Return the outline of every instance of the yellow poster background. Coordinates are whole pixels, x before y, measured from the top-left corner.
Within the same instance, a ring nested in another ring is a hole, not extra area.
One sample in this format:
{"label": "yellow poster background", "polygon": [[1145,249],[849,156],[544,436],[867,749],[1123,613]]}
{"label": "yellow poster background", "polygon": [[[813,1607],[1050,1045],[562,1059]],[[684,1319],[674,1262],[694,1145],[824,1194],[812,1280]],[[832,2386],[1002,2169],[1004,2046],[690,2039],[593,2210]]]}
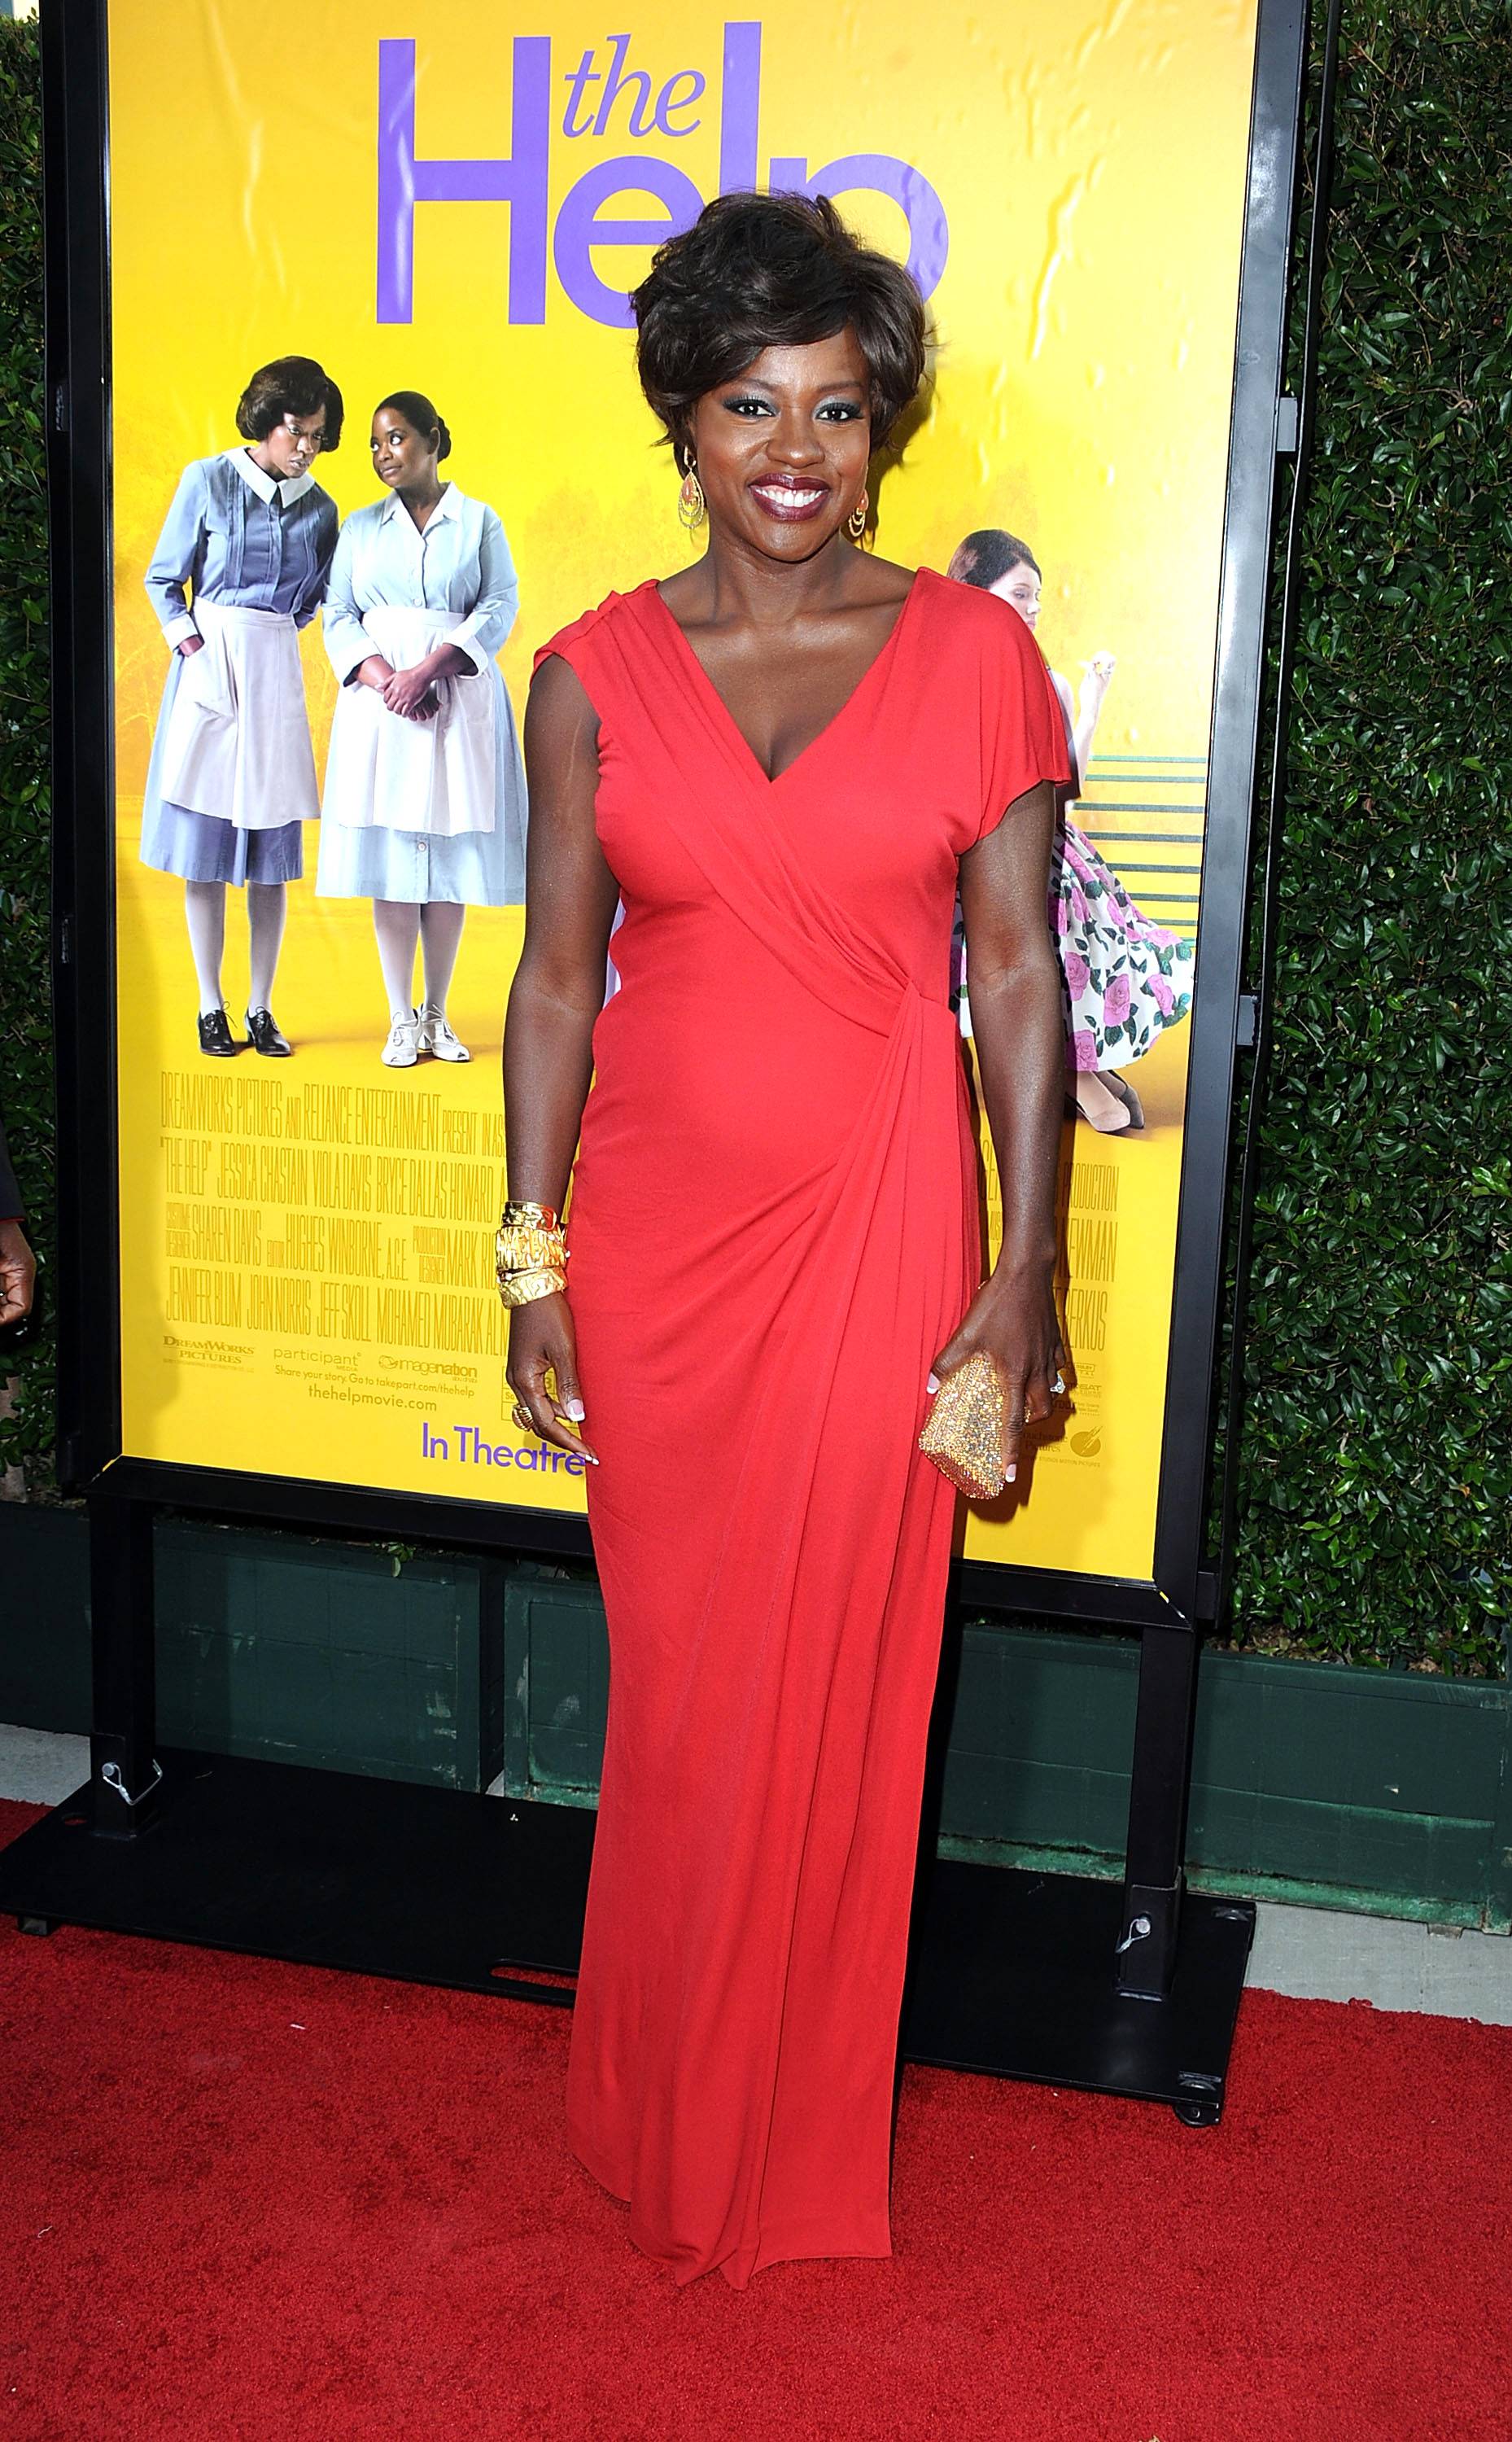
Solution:
{"label": "yellow poster background", "polygon": [[[581,1480],[543,1469],[510,1423],[487,1242],[503,1182],[497,1052],[521,912],[469,910],[451,1011],[473,1065],[390,1073],[377,1061],[387,1021],[367,903],[315,899],[313,837],[291,906],[275,1005],[297,1053],[289,1064],[200,1059],[180,884],[137,862],[142,787],[166,657],[141,578],[183,464],[235,444],[234,403],[254,367],[287,352],[318,355],[346,394],[346,439],[315,471],[343,514],[379,496],[366,449],[372,405],[401,386],[428,392],[455,436],[446,472],[501,512],[520,576],[521,613],[501,663],[519,713],[534,647],[587,606],[685,559],[671,464],[634,382],[631,338],[579,311],[548,260],[543,320],[510,319],[510,204],[422,202],[415,208],[412,320],[380,324],[374,305],[378,35],[415,42],[417,153],[423,159],[508,155],[515,37],[551,38],[548,217],[596,162],[651,155],[717,192],[725,12],[678,0],[628,18],[621,70],[694,100],[638,136],[632,81],[609,103],[603,132],[564,133],[574,68],[613,58],[606,21],[577,5],[507,13],[474,0],[381,24],[346,0],[313,0],[273,39],[257,14],[191,0],[165,18],[154,0],[111,0],[110,67],[123,1449],[152,1459],[563,1509],[582,1506]],[[1254,32],[1254,0],[1029,0],[993,19],[955,0],[817,13],[789,2],[759,16],[761,56],[756,161],[882,154],[915,168],[939,193],[950,256],[935,297],[938,379],[929,419],[879,485],[877,547],[894,560],[940,568],[973,527],[1004,525],[1029,540],[1046,575],[1039,642],[1075,688],[1093,651],[1118,653],[1083,820],[1148,909],[1190,937],[1196,913]],[[1138,1068],[1147,1130],[1123,1140],[1067,1127],[1064,1162],[1076,1405],[1036,1454],[1008,1509],[971,1518],[970,1553],[1036,1566],[1147,1577],[1153,1550],[1189,1030],[1175,1027]],[[876,242],[906,253],[903,211],[881,193],[834,190],[849,218]],[[316,621],[301,647],[319,766],[336,690]],[[246,926],[239,893],[228,892],[227,1002],[245,996]],[[647,248],[600,246],[592,267],[612,288],[641,277]],[[649,218],[657,207],[629,191],[614,210]]]}

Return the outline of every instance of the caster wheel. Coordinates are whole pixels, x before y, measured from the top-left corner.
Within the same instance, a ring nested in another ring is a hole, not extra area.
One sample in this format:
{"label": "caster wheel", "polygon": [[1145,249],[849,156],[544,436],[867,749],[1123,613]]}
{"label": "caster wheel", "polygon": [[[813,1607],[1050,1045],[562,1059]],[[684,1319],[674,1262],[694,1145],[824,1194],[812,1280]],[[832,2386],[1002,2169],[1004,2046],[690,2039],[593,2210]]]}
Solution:
{"label": "caster wheel", "polygon": [[1184,2125],[1195,2128],[1216,2126],[1220,2117],[1219,2105],[1193,2101],[1176,2103],[1172,2106],[1178,2121]]}

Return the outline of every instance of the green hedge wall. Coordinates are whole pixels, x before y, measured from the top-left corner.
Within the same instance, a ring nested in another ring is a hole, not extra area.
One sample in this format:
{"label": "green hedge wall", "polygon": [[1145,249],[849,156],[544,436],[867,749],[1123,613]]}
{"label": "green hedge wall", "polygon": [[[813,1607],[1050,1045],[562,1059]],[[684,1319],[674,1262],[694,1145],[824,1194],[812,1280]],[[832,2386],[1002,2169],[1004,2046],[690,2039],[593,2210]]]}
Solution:
{"label": "green hedge wall", "polygon": [[1512,1184],[1504,997],[1512,967],[1512,724],[1507,714],[1512,509],[1506,465],[1512,363],[1508,305],[1512,238],[1512,35],[1503,0],[1346,0],[1315,459],[1303,541],[1304,583],[1291,720],[1272,1065],[1263,1129],[1241,1460],[1235,1633],[1296,1649],[1499,1671],[1512,1594]]}
{"label": "green hedge wall", "polygon": [[[1500,1670],[1512,1588],[1512,1171],[1503,1100],[1502,981],[1512,970],[1512,735],[1501,705],[1512,641],[1506,604],[1512,518],[1502,461],[1512,385],[1506,299],[1512,249],[1512,42],[1502,0],[1347,0],[1315,475],[1303,539],[1306,582],[1294,701],[1272,1066],[1252,1272],[1234,1630],[1238,1642],[1430,1668]],[[36,52],[33,28],[0,24],[0,348],[10,411],[0,446],[9,484],[0,559],[0,1090],[45,1248],[48,1138],[46,861],[46,800]],[[44,1499],[50,1485],[50,1354],[46,1332],[23,1358],[12,1412],[0,1420],[0,1453]]]}

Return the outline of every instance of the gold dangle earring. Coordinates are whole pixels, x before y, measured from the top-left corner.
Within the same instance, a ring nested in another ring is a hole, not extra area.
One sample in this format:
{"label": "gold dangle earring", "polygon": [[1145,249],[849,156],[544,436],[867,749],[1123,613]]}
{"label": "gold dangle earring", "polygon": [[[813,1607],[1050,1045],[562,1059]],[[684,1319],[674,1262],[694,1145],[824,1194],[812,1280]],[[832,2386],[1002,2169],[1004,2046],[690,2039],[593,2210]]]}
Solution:
{"label": "gold dangle earring", "polygon": [[679,494],[679,517],[685,529],[691,532],[703,522],[705,515],[705,501],[696,469],[696,461],[690,458]]}
{"label": "gold dangle earring", "polygon": [[847,529],[853,542],[859,547],[864,547],[869,503],[867,491],[864,488],[858,501],[847,520]]}

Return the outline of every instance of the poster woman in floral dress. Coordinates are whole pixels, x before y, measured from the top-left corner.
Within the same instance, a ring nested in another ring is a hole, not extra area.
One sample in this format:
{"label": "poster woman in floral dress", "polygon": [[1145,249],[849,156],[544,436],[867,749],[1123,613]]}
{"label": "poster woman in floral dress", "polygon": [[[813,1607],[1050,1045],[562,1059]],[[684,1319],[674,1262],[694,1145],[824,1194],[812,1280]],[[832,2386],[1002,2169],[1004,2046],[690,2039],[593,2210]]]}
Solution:
{"label": "poster woman in floral dress", "polygon": [[[1062,970],[1070,1085],[1080,1116],[1100,1132],[1112,1134],[1142,1129],[1143,1115],[1137,1092],[1123,1073],[1146,1054],[1160,1032],[1189,1015],[1192,998],[1193,947],[1145,915],[1068,813],[1090,760],[1097,723],[1115,665],[1112,655],[1097,654],[1089,664],[1077,706],[1066,678],[1051,671],[1072,756],[1073,782],[1061,793],[1060,819],[1051,866],[1049,910]],[[974,532],[956,548],[947,574],[1007,600],[1033,630],[1040,611],[1041,571],[1028,545],[1003,530]]]}

